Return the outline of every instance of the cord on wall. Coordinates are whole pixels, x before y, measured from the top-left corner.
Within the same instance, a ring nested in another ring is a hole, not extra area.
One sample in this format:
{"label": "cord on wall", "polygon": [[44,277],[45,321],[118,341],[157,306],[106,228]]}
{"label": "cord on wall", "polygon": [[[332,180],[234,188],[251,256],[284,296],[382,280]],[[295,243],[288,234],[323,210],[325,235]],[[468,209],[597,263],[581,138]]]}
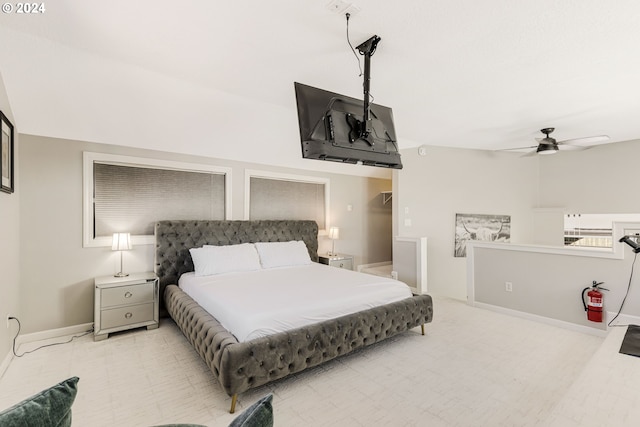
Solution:
{"label": "cord on wall", "polygon": [[21,357],[27,354],[32,353],[40,349],[57,345],[65,344],[69,343],[75,339],[80,338],[89,334],[93,332],[93,327],[89,330],[79,335],[72,336],[69,340],[63,342],[55,343],[48,344],[40,346],[32,350],[23,352],[22,354],[17,354],[16,349],[16,340],[20,333],[21,329],[21,323],[17,317],[9,316],[6,321],[15,320],[18,324],[18,330],[16,334],[13,339],[12,347],[13,355],[17,357]]}
{"label": "cord on wall", "polygon": [[362,76],[363,74],[359,56],[356,53],[350,40],[349,33],[349,25],[350,13],[346,13],[345,15],[346,19],[346,35],[348,44],[357,60],[360,72],[359,76]]}
{"label": "cord on wall", "polygon": [[621,313],[628,295],[630,290],[631,285],[633,276],[635,263],[639,252],[634,252],[635,254],[632,262],[630,275],[626,292],[619,309],[617,313],[609,322],[607,326],[610,327],[625,327],[630,325],[624,324],[612,324],[618,317]]}

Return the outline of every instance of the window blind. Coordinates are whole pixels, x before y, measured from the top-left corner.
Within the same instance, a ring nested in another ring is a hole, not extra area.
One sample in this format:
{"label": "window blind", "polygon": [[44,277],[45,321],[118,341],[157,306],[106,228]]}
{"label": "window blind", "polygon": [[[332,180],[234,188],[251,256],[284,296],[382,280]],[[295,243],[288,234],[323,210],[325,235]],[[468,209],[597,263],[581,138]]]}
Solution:
{"label": "window blind", "polygon": [[94,162],[94,237],[110,236],[115,232],[129,232],[133,235],[152,235],[154,224],[157,220],[173,219],[177,220],[192,219],[225,219],[225,174],[116,165]]}
{"label": "window blind", "polygon": [[315,220],[320,229],[324,229],[326,221],[325,214],[325,184],[256,177],[250,177],[250,219],[254,220],[267,219]]}

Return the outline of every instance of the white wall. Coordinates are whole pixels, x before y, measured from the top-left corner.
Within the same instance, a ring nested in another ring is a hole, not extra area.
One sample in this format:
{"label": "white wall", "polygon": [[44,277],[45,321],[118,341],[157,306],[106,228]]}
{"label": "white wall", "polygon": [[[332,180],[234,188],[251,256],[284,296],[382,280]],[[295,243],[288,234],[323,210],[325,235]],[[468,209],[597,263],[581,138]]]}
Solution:
{"label": "white wall", "polygon": [[[331,224],[341,227],[341,239],[336,242],[336,250],[354,255],[356,264],[391,260],[391,208],[382,206],[380,192],[391,189],[390,180],[286,168],[123,147],[119,146],[25,135],[21,135],[21,229],[20,233],[21,249],[20,307],[23,318],[23,332],[34,332],[93,322],[93,280],[95,276],[113,274],[119,261],[117,254],[108,248],[82,248],[82,151],[90,151],[189,162],[212,164],[232,168],[232,219],[242,219],[244,212],[244,169],[261,170],[329,178],[331,183]],[[147,271],[153,269],[153,245],[138,246],[124,254],[125,270],[130,271]],[[319,237],[320,252],[326,252],[330,247],[330,241],[325,237]]]}
{"label": "white wall", "polygon": [[[428,237],[428,288],[430,293],[466,300],[466,258],[454,258],[455,213],[498,214],[511,215],[511,242],[530,242],[533,237],[533,209],[537,204],[537,157],[523,157],[507,153],[496,153],[485,151],[428,147],[426,156],[420,156],[417,149],[402,150],[403,169],[394,173],[394,233],[399,236]],[[405,220],[410,220],[412,225],[406,227]]]}
{"label": "white wall", "polygon": [[[6,328],[5,320],[7,315],[19,316],[20,264],[19,252],[20,246],[19,232],[20,230],[19,199],[21,191],[19,176],[20,171],[17,160],[20,155],[20,146],[17,132],[14,136],[14,146],[15,166],[14,175],[15,193],[9,194],[0,192],[0,232],[2,236],[0,240],[0,352],[0,376],[2,372],[2,363],[11,352],[11,341],[17,329],[14,321],[10,328]],[[9,119],[14,126],[14,132],[18,130],[17,124],[14,120],[8,97],[1,74],[0,75],[0,109]]]}
{"label": "white wall", "polygon": [[640,213],[640,182],[638,178],[640,151],[640,140],[609,144],[594,147],[584,151],[569,151],[540,159],[540,207],[561,207],[572,213]]}
{"label": "white wall", "polygon": [[640,140],[600,145],[584,151],[575,151],[560,153],[540,159],[539,188],[539,208],[535,212],[534,239],[533,243],[548,245],[563,245],[560,231],[564,225],[563,213],[598,214],[640,214],[639,184],[636,160],[640,154]]}

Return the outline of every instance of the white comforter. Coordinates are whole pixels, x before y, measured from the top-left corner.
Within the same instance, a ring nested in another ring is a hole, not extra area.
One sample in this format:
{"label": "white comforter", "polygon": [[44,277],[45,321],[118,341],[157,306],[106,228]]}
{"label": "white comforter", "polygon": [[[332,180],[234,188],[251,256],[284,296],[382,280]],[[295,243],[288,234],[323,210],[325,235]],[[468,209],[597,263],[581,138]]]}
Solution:
{"label": "white comforter", "polygon": [[408,298],[412,296],[409,286],[396,280],[337,268],[321,264],[313,263],[308,265],[197,277],[192,273],[185,273],[179,280],[179,286],[213,316],[241,342],[319,322]]}

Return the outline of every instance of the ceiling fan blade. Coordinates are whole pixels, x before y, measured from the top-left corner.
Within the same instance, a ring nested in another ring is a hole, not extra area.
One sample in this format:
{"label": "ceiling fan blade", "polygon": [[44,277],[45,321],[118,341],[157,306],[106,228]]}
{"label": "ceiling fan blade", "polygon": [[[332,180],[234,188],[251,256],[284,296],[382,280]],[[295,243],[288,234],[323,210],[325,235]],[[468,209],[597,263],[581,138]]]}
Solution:
{"label": "ceiling fan blade", "polygon": [[598,135],[600,136],[595,136],[579,138],[571,139],[557,142],[559,144],[569,145],[588,146],[595,145],[609,141],[609,136],[605,135]]}
{"label": "ceiling fan blade", "polygon": [[537,145],[533,145],[535,146],[520,147],[516,148],[511,148],[496,150],[499,151],[519,151],[537,148]]}
{"label": "ceiling fan blade", "polygon": [[558,146],[559,150],[564,151],[580,151],[585,150],[592,147],[587,146],[575,145],[564,144],[558,143]]}

